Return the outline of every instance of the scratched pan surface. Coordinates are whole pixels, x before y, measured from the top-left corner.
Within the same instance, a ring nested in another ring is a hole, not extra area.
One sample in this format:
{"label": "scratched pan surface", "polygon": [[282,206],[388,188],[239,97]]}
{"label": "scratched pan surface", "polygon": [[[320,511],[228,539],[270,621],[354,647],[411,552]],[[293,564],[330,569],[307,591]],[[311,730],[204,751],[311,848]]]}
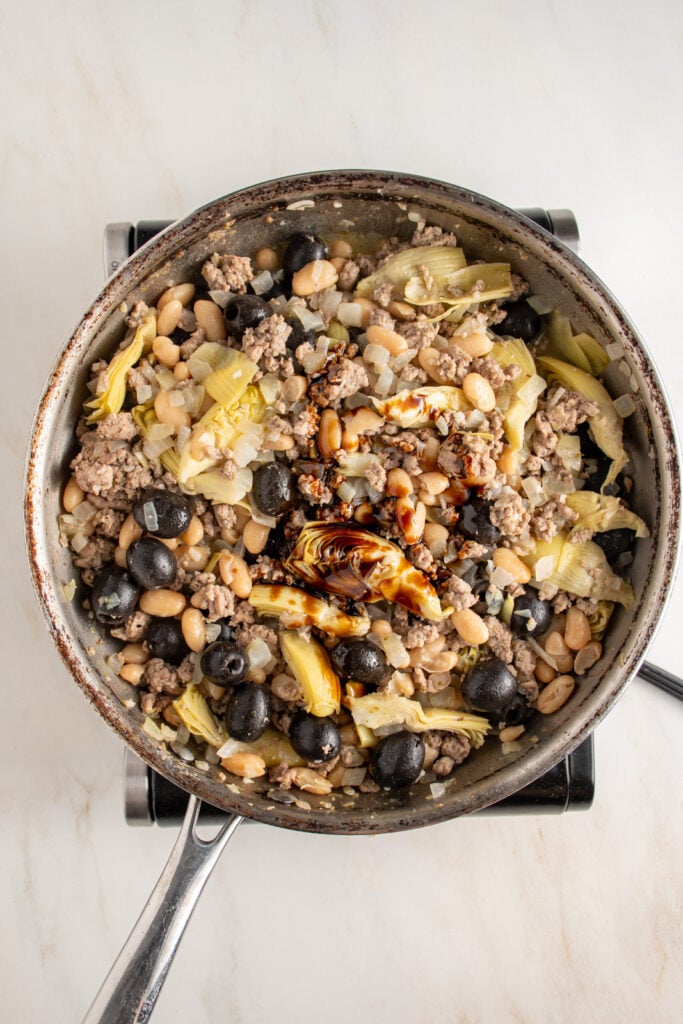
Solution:
{"label": "scratched pan surface", "polygon": [[[480,809],[511,794],[540,776],[580,743],[611,708],[643,658],[661,616],[672,581],[678,548],[679,462],[672,421],[662,387],[647,352],[619,305],[593,273],[559,242],[516,213],[482,196],[444,183],[385,172],[343,171],[310,174],[268,182],[215,201],[164,231],[124,264],[89,308],[60,355],[41,400],[31,439],[26,496],[26,529],[33,579],[51,634],[72,675],[97,711],[146,762],[173,782],[216,806],[274,825],[307,831],[343,834],[386,832],[428,825]],[[317,797],[302,793],[311,809],[275,803],[267,797],[267,780],[227,785],[159,748],[141,729],[142,716],[137,707],[126,709],[110,689],[111,675],[104,660],[116,647],[83,612],[81,591],[69,602],[61,589],[75,574],[67,551],[58,546],[56,525],[60,495],[74,451],[74,431],[91,362],[111,355],[124,334],[123,302],[129,309],[138,298],[153,303],[168,285],[187,278],[214,251],[224,249],[247,256],[263,245],[283,241],[294,231],[312,230],[323,235],[349,233],[409,236],[415,226],[407,214],[418,212],[431,222],[455,231],[468,256],[508,262],[579,329],[591,332],[603,345],[620,341],[637,391],[632,392],[628,376],[613,362],[605,376],[611,394],[634,393],[637,410],[625,423],[634,485],[630,505],[650,525],[651,539],[638,541],[631,577],[637,604],[629,613],[619,607],[611,622],[601,662],[579,682],[571,700],[555,715],[533,719],[516,754],[504,756],[495,738],[473,754],[446,783],[445,795],[433,800],[428,786],[416,785],[404,793]]]}

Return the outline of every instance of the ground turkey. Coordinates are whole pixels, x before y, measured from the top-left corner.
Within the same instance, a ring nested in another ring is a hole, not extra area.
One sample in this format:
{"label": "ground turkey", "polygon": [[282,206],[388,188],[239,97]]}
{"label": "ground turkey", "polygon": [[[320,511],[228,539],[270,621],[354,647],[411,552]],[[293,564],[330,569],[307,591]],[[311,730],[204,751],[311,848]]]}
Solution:
{"label": "ground turkey", "polygon": [[251,260],[247,257],[243,257],[232,255],[220,255],[216,253],[202,266],[202,275],[206,281],[210,290],[240,293],[246,292],[246,286],[253,278],[253,272],[251,266]]}

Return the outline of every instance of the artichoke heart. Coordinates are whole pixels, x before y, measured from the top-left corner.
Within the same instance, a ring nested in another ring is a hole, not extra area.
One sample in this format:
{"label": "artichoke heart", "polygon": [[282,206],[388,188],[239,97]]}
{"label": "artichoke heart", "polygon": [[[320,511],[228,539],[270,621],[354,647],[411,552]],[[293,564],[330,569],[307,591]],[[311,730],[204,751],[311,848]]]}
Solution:
{"label": "artichoke heart", "polygon": [[348,703],[355,725],[375,730],[388,726],[403,725],[411,732],[422,732],[430,730],[440,730],[457,733],[466,736],[475,748],[481,746],[491,727],[489,721],[481,716],[444,708],[423,708],[419,702],[400,695],[383,693],[373,693],[362,697],[348,699]]}
{"label": "artichoke heart", "polygon": [[535,376],[536,368],[533,356],[522,339],[510,337],[495,342],[491,351],[491,355],[500,365],[504,369],[514,364],[518,366],[527,377]]}
{"label": "artichoke heart", "polygon": [[513,290],[509,264],[500,264],[480,264],[464,267],[449,274],[442,279],[425,280],[425,275],[411,278],[406,284],[404,293],[405,301],[416,306],[443,303],[449,306],[451,311],[464,308],[476,303],[482,303],[509,296]]}
{"label": "artichoke heart", "polygon": [[577,392],[598,405],[599,409],[597,414],[588,418],[590,429],[596,444],[613,461],[603,484],[602,489],[614,481],[628,461],[628,456],[623,446],[623,422],[616,410],[613,402],[604,386],[590,374],[564,361],[555,358],[541,357],[539,363],[550,378],[556,380],[565,387]]}
{"label": "artichoke heart", "polygon": [[390,422],[398,425],[403,428],[412,428],[430,426],[446,411],[469,411],[471,407],[460,387],[445,386],[428,386],[402,391],[388,399],[372,399],[377,412]]}
{"label": "artichoke heart", "polygon": [[435,283],[443,281],[447,276],[465,267],[466,260],[462,249],[450,246],[419,246],[404,250],[390,257],[380,266],[376,272],[360,281],[356,290],[356,296],[370,298],[379,286],[388,284],[392,285],[392,299],[404,299],[406,284],[418,275],[424,276],[425,270]]}
{"label": "artichoke heart", "polygon": [[610,568],[603,550],[592,541],[572,542],[568,533],[561,532],[548,541],[537,541],[533,553],[522,557],[530,566],[537,580],[554,584],[559,588],[577,596],[620,603],[627,608],[632,607],[635,597],[632,587]]}
{"label": "artichoke heart", "polygon": [[195,684],[190,684],[179,698],[174,701],[172,706],[188,730],[194,735],[200,737],[213,747],[217,748],[222,746],[228,738],[223,726],[218,723],[211,712],[205,699]]}
{"label": "artichoke heart", "polygon": [[307,763],[294,751],[287,737],[275,729],[267,728],[259,738],[250,742],[244,742],[229,738],[218,751],[219,757],[224,758],[236,753],[249,752],[257,754],[262,757],[268,768],[284,764],[290,767],[302,766]]}
{"label": "artichoke heart", "polygon": [[148,313],[137,328],[133,340],[113,357],[107,370],[108,382],[106,389],[99,395],[85,403],[85,408],[94,410],[87,417],[87,424],[98,422],[109,415],[121,411],[125,397],[127,372],[138,362],[146,348],[150,346],[156,336],[156,317],[154,313]]}
{"label": "artichoke heart", "polygon": [[578,514],[579,518],[573,527],[571,533],[583,529],[589,529],[595,532],[626,528],[635,531],[636,537],[643,538],[650,536],[646,523],[638,516],[626,508],[618,497],[583,490],[574,492],[566,496],[566,504]]}
{"label": "artichoke heart", "polygon": [[315,639],[302,637],[297,631],[285,630],[279,634],[280,647],[285,661],[301,687],[304,697],[306,711],[318,717],[324,717],[340,712],[341,690],[339,680],[332,668],[327,652]]}
{"label": "artichoke heart", "polygon": [[370,627],[370,619],[366,616],[352,616],[343,612],[323,599],[314,596],[301,589],[290,586],[273,584],[253,585],[248,600],[259,614],[278,616],[282,625],[296,629],[300,627],[315,626],[330,635],[338,637],[358,637],[366,635]]}
{"label": "artichoke heart", "polygon": [[[229,405],[217,402],[207,411],[197,424],[181,452],[178,473],[178,482],[183,485],[191,478],[215,467],[221,460],[221,453],[230,448],[249,425],[259,424],[264,416],[266,405],[259,388],[245,383],[240,396]],[[206,378],[204,382],[205,389],[210,378]],[[231,386],[233,390],[236,386],[233,381]]]}
{"label": "artichoke heart", "polygon": [[325,592],[371,603],[384,599],[400,605],[415,614],[432,621],[442,621],[450,612],[442,610],[436,591],[427,578],[407,560],[400,547],[367,530],[337,523],[311,522],[304,527],[286,564],[288,568],[312,587]]}
{"label": "artichoke heart", "polygon": [[530,418],[535,414],[539,398],[548,385],[540,375],[535,374],[529,378],[522,373],[513,384],[513,396],[503,418],[503,425],[511,450],[515,452],[521,451],[524,441],[525,427]]}
{"label": "artichoke heart", "polygon": [[609,363],[609,358],[604,350],[595,339],[588,333],[573,334],[569,319],[557,311],[553,311],[546,331],[547,347],[548,354],[573,365],[585,372],[595,376],[603,372]]}

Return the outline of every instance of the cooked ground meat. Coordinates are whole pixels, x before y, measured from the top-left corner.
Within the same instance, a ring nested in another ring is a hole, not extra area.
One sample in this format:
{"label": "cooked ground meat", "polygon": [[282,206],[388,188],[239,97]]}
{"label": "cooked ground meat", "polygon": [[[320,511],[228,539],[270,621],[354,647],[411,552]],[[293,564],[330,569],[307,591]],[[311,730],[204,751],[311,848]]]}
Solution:
{"label": "cooked ground meat", "polygon": [[94,528],[97,533],[104,537],[114,539],[118,538],[121,526],[126,517],[125,512],[119,511],[112,508],[104,508],[97,511],[93,519]]}
{"label": "cooked ground meat", "polygon": [[558,437],[553,428],[545,412],[538,412],[535,417],[535,428],[531,438],[531,448],[534,453],[542,459],[548,459],[554,452],[558,442]]}
{"label": "cooked ground meat", "polygon": [[405,338],[409,348],[420,350],[426,347],[431,347],[438,334],[438,328],[435,324],[428,323],[424,320],[417,319],[416,321],[398,324],[396,328],[397,332]]}
{"label": "cooked ground meat", "polygon": [[346,292],[352,291],[358,279],[360,272],[360,267],[353,259],[347,259],[339,273],[337,284],[337,288],[341,291]]}
{"label": "cooked ground meat", "polygon": [[292,330],[291,325],[286,322],[282,316],[274,315],[260,322],[256,328],[247,328],[242,339],[242,348],[246,356],[255,363],[262,361],[265,368],[268,372],[275,373],[279,369],[282,358],[289,355],[286,342]]}
{"label": "cooked ground meat", "polygon": [[210,290],[227,292],[228,291],[240,294],[246,292],[246,286],[253,278],[250,258],[228,254],[224,255],[214,253],[209,261],[205,262],[201,272]]}
{"label": "cooked ground meat", "polygon": [[324,407],[335,404],[342,399],[359,391],[368,386],[369,382],[367,372],[363,366],[343,357],[330,363],[326,370],[326,377],[322,382],[311,385],[310,390],[311,397],[319,406]]}
{"label": "cooked ground meat", "polygon": [[180,358],[187,361],[193,353],[206,341],[206,336],[203,328],[196,328],[189,336],[186,340],[181,343],[180,348]]}
{"label": "cooked ground meat", "polygon": [[208,622],[213,622],[230,616],[234,608],[234,594],[228,587],[212,582],[202,586],[196,591],[192,601],[194,607],[206,610]]}
{"label": "cooked ground meat", "polygon": [[512,538],[518,537],[529,529],[530,519],[530,514],[521,496],[510,487],[506,486],[490,507],[490,517],[491,523],[499,528],[504,536]]}
{"label": "cooked ground meat", "polygon": [[126,317],[126,323],[128,327],[134,330],[139,327],[149,312],[149,308],[145,302],[141,300],[135,301],[135,303],[131,311]]}
{"label": "cooked ground meat", "polygon": [[[574,433],[578,425],[586,421],[589,417],[598,415],[599,409],[597,403],[589,400],[579,393],[562,389],[555,389],[547,397],[545,414],[550,425],[560,433]],[[557,398],[558,392],[562,396]]]}
{"label": "cooked ground meat", "polygon": [[535,652],[528,642],[522,639],[517,639],[513,641],[513,661],[518,674],[518,681],[527,680],[533,676],[537,661],[537,656]]}
{"label": "cooked ground meat", "polygon": [[141,489],[150,485],[153,478],[152,472],[143,466],[125,439],[108,439],[99,425],[96,429],[88,431],[81,439],[81,449],[71,463],[71,468],[78,485],[88,494],[106,496],[108,504],[113,509],[128,511],[133,501]]}
{"label": "cooked ground meat", "polygon": [[74,564],[80,568],[98,571],[111,561],[114,555],[115,545],[112,541],[104,537],[93,536],[88,541],[84,548],[78,554],[74,556]]}
{"label": "cooked ground meat", "polygon": [[446,756],[452,759],[455,765],[459,765],[466,759],[469,754],[471,747],[470,741],[463,735],[455,733],[445,735],[440,746],[440,752],[442,756]]}
{"label": "cooked ground meat", "polygon": [[513,636],[510,630],[503,621],[495,617],[488,615],[484,620],[489,631],[489,636],[487,644],[493,654],[509,665],[513,660]]}
{"label": "cooked ground meat", "polygon": [[163,659],[156,657],[151,659],[146,663],[143,676],[145,685],[154,693],[165,693],[175,697],[180,695],[183,688],[178,673],[178,669],[166,663]]}
{"label": "cooked ground meat", "polygon": [[448,607],[452,606],[454,610],[459,611],[468,608],[477,603],[477,598],[468,582],[453,574],[448,581],[442,599],[442,603]]}
{"label": "cooked ground meat", "polygon": [[145,638],[151,620],[151,616],[139,610],[136,610],[128,616],[123,625],[110,630],[112,637],[127,642],[139,642]]}
{"label": "cooked ground meat", "polygon": [[403,638],[404,645],[408,650],[422,647],[427,643],[431,642],[437,639],[439,635],[437,627],[432,623],[425,622],[421,622],[411,625]]}

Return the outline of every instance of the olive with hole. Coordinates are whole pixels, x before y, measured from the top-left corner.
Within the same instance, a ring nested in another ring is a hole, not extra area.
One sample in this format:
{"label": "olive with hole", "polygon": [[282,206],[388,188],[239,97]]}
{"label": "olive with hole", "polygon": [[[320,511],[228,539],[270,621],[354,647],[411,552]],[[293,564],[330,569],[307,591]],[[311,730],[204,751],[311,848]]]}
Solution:
{"label": "olive with hole", "polygon": [[126,563],[129,571],[138,584],[146,590],[166,587],[175,582],[178,570],[178,565],[176,556],[162,541],[153,537],[148,536],[139,538],[131,543],[126,553]]}
{"label": "olive with hole", "polygon": [[478,661],[465,675],[461,687],[462,693],[469,706],[475,710],[502,716],[517,692],[517,681],[502,660],[496,657],[490,657]]}
{"label": "olive with hole", "polygon": [[507,336],[521,339],[526,343],[531,342],[539,334],[541,326],[540,317],[525,299],[522,299],[505,304],[502,308],[506,311],[506,318],[500,323],[492,326],[491,330],[500,336]]}
{"label": "olive with hole", "polygon": [[282,462],[274,461],[261,466],[253,473],[252,490],[252,497],[259,510],[267,515],[278,516],[290,508],[294,500],[294,479],[292,471]]}
{"label": "olive with hole", "polygon": [[317,236],[313,234],[298,233],[291,236],[283,256],[282,265],[286,279],[291,279],[295,273],[311,261],[327,259],[328,252],[324,242]]}
{"label": "olive with hole", "polygon": [[513,726],[520,725],[527,721],[531,716],[533,711],[526,697],[521,693],[518,690],[510,702],[503,711],[501,720],[507,726]]}
{"label": "olive with hole", "polygon": [[273,315],[273,311],[269,303],[259,296],[248,294],[234,296],[226,305],[224,311],[224,320],[229,333],[241,342],[245,332],[249,328],[255,328],[266,319]]}
{"label": "olive with hole", "polygon": [[466,538],[488,547],[496,546],[499,542],[501,535],[500,531],[490,520],[490,504],[482,499],[476,499],[462,506],[457,523],[457,527]]}
{"label": "olive with hole", "polygon": [[396,790],[404,788],[417,781],[423,768],[425,757],[425,748],[423,740],[416,734],[406,731],[401,731],[383,738],[373,750],[371,759],[370,772],[376,783],[383,789]]}
{"label": "olive with hole", "polygon": [[602,549],[606,557],[609,564],[613,565],[621,555],[631,550],[636,537],[635,531],[627,528],[619,528],[600,532],[595,532],[591,540]]}
{"label": "olive with hole", "polygon": [[167,539],[179,537],[188,527],[192,518],[192,506],[190,500],[184,495],[168,490],[156,488],[145,489],[133,505],[132,513],[136,523],[145,531],[155,536]]}
{"label": "olive with hole", "polygon": [[330,718],[315,716],[304,711],[298,711],[292,718],[289,731],[289,740],[294,750],[309,763],[323,763],[331,760],[341,752],[341,738],[339,728]]}
{"label": "olive with hole", "polygon": [[178,665],[191,652],[184,638],[180,620],[171,618],[155,618],[150,622],[145,640],[145,644],[152,658],[158,658],[173,665]]}
{"label": "olive with hole", "polygon": [[121,626],[125,620],[135,609],[141,590],[129,572],[118,566],[110,565],[102,570],[95,579],[91,590],[90,601],[96,619],[105,626]]}
{"label": "olive with hole", "polygon": [[[525,590],[523,594],[515,598],[510,623],[510,629],[516,637],[535,637],[543,634],[549,629],[554,615],[552,604],[548,601],[542,600],[531,590]],[[533,619],[532,629],[528,627]]]}
{"label": "olive with hole", "polygon": [[209,680],[219,685],[236,685],[244,681],[249,671],[249,660],[245,652],[240,647],[233,643],[225,641],[217,641],[206,647],[201,656],[200,666],[203,673]]}
{"label": "olive with hole", "polygon": [[271,706],[270,696],[264,688],[255,684],[245,683],[236,687],[226,708],[225,721],[226,728],[230,737],[243,742],[253,742],[261,736],[270,722]]}
{"label": "olive with hole", "polygon": [[383,651],[368,639],[343,639],[331,650],[331,662],[338,674],[344,678],[363,683],[366,687],[374,689],[386,677],[388,669],[387,659]]}

